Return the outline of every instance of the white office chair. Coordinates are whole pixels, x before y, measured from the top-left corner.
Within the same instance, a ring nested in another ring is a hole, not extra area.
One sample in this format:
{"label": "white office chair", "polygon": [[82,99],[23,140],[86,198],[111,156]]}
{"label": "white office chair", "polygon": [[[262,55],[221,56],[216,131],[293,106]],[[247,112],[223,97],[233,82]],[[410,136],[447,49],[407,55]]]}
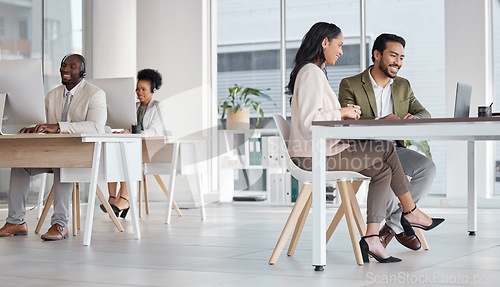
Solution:
{"label": "white office chair", "polygon": [[[303,170],[296,166],[292,161],[287,151],[287,147],[290,131],[290,127],[286,121],[282,116],[275,114],[273,117],[278,128],[282,141],[282,151],[285,158],[287,167],[291,174],[298,180],[304,183],[275,248],[269,261],[271,265],[276,263],[295,224],[295,229],[287,254],[289,256],[293,255],[310,209],[312,201],[312,172]],[[366,233],[366,227],[357,201],[355,195],[362,182],[370,179],[358,173],[350,171],[327,171],[326,176],[327,182],[337,182],[342,202],[327,232],[327,242],[328,242],[343,216],[346,215],[346,219],[356,260],[359,265],[363,264],[358,238],[356,230],[356,224],[361,237]]]}
{"label": "white office chair", "polygon": [[[162,137],[160,140],[152,138],[146,138],[143,142],[143,174],[144,197],[146,205],[146,213],[149,213],[146,179],[146,175],[153,175],[169,201],[166,218],[166,223],[169,224],[171,217],[171,207],[174,208],[179,217],[183,215],[173,199],[174,195],[175,181],[177,173],[177,169],[184,164],[180,158],[181,148],[186,148],[190,147],[196,159],[196,155],[197,151],[196,146],[197,140],[190,141],[189,139],[179,140],[172,139],[165,142]],[[197,196],[200,207],[200,216],[201,220],[205,220],[205,211],[204,200],[202,192],[202,183],[201,174],[198,168],[198,164],[196,161],[193,165],[197,183],[198,194],[193,193],[193,197]],[[160,175],[170,175],[169,187],[167,188]],[[141,190],[139,190],[139,205],[142,205],[142,201]],[[142,206],[138,210],[141,217],[142,215]]]}

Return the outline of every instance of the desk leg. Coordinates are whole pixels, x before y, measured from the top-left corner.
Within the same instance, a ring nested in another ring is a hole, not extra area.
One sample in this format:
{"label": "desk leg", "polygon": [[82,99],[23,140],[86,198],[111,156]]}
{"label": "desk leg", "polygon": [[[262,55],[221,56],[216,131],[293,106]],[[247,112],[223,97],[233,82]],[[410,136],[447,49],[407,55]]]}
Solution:
{"label": "desk leg", "polygon": [[169,194],[167,199],[168,201],[167,213],[166,218],[166,224],[170,224],[171,215],[172,211],[173,200],[175,184],[175,180],[177,168],[178,159],[179,151],[179,143],[177,142],[173,144],[172,166],[172,171],[168,190]]}
{"label": "desk leg", "polygon": [[467,160],[468,178],[467,182],[468,182],[467,186],[468,190],[468,227],[469,235],[475,235],[477,228],[477,194],[475,188],[475,171],[474,167],[475,163],[475,145],[474,141],[468,141],[467,148]]}
{"label": "desk leg", "polygon": [[92,166],[90,183],[90,187],[87,206],[87,215],[85,229],[84,234],[83,245],[88,246],[90,245],[92,229],[93,219],[95,204],[97,185],[99,167],[101,158],[102,142],[95,142],[94,147],[93,159]]}
{"label": "desk leg", "polygon": [[194,165],[195,172],[197,180],[200,200],[200,214],[201,220],[205,220],[205,207],[202,188],[203,188],[202,182],[202,178],[201,173],[199,168],[199,164],[200,160],[199,153],[197,148],[196,143],[193,143],[194,160],[195,160]]}
{"label": "desk leg", "polygon": [[126,148],[126,143],[122,142],[120,144],[123,163],[124,173],[127,185],[130,189],[129,196],[129,200],[130,208],[133,224],[133,228],[136,240],[141,238],[138,219],[137,206],[136,198],[137,184],[132,184],[131,177],[131,169],[128,160]]}
{"label": "desk leg", "polygon": [[326,146],[325,139],[322,137],[313,129],[312,149],[313,153],[312,161],[313,179],[313,191],[312,195],[313,215],[313,266],[315,267],[315,271],[323,271],[326,264],[326,176],[326,171],[325,150]]}

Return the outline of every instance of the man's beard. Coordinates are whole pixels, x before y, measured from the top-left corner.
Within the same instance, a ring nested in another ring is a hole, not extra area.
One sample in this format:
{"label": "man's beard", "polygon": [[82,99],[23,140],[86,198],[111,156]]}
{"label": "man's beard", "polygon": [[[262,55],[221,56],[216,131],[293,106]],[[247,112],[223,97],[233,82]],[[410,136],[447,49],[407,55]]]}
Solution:
{"label": "man's beard", "polygon": [[[389,67],[392,65],[389,65],[385,67],[384,67],[381,62],[379,65],[379,69],[385,73],[385,75],[389,77],[390,78],[395,78],[397,75],[397,71],[394,75],[389,72]],[[395,66],[398,67],[398,71],[400,67],[396,65]]]}

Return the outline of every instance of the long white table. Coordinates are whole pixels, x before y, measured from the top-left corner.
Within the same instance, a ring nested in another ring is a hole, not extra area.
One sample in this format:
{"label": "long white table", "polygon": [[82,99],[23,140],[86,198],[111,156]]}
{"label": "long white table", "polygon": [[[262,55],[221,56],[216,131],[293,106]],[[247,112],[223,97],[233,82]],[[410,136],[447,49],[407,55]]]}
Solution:
{"label": "long white table", "polygon": [[477,197],[474,187],[474,141],[500,140],[500,118],[492,118],[439,119],[399,120],[362,120],[356,121],[352,120],[340,121],[314,121],[312,129],[313,199],[313,265],[316,270],[322,270],[326,264],[326,215],[325,174],[326,170],[325,153],[325,140],[331,138],[354,139],[373,139],[396,140],[402,139],[417,140],[452,140],[467,141],[468,185],[468,231],[474,235],[478,224],[476,219],[477,209]]}
{"label": "long white table", "polygon": [[97,186],[99,182],[106,188],[104,183],[114,181],[126,181],[131,190],[129,194],[135,239],[140,237],[135,197],[135,186],[132,182],[141,180],[141,164],[142,160],[141,145],[141,136],[130,134],[19,134],[15,135],[0,135],[0,167],[37,168],[61,168],[61,182],[90,182],[85,233],[83,242],[84,246],[90,244]]}

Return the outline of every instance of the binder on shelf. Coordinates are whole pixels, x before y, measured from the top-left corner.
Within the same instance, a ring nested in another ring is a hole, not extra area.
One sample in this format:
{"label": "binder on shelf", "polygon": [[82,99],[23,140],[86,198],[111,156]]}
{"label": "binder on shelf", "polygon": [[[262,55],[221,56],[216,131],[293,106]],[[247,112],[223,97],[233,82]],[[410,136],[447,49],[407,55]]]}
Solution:
{"label": "binder on shelf", "polygon": [[248,149],[249,157],[249,165],[255,165],[255,142],[254,144],[255,140],[254,138],[249,138],[248,147],[249,145],[249,151]]}
{"label": "binder on shelf", "polygon": [[255,161],[256,165],[262,165],[262,138],[260,137],[256,139],[255,144]]}
{"label": "binder on shelf", "polygon": [[258,138],[250,138],[249,141],[249,164],[252,165],[261,165],[262,163],[262,152],[261,139],[260,137]]}
{"label": "binder on shelf", "polygon": [[294,203],[295,203],[299,193],[299,183],[297,179],[295,177],[291,176],[291,202]]}

